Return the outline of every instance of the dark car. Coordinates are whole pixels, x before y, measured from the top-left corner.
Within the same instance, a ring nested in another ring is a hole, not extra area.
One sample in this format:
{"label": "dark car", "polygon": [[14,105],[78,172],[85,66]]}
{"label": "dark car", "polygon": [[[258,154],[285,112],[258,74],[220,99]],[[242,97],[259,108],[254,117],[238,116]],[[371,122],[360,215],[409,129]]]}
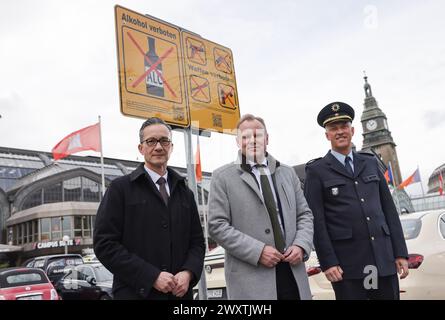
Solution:
{"label": "dark car", "polygon": [[18,267],[14,268],[0,269],[0,300],[58,300],[59,298],[56,291],[43,270],[35,268],[29,268]]}
{"label": "dark car", "polygon": [[65,267],[79,265],[84,263],[82,256],[78,254],[60,254],[58,255],[52,255],[42,256],[36,257],[26,261],[22,266],[28,267],[39,268],[45,271],[47,275],[50,280],[54,285],[61,279],[64,274]]}
{"label": "dark car", "polygon": [[85,264],[66,268],[65,274],[56,285],[56,289],[63,300],[108,300],[112,299],[112,293],[113,275],[100,263],[89,263]]}

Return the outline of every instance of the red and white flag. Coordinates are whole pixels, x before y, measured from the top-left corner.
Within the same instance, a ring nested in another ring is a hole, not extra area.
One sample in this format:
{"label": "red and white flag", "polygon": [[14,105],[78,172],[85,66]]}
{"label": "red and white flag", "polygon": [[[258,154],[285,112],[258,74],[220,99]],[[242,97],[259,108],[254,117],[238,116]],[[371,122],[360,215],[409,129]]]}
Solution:
{"label": "red and white flag", "polygon": [[199,138],[199,134],[197,137],[197,147],[195,157],[195,170],[197,184],[202,182],[202,173],[200,155],[200,149]]}
{"label": "red and white flag", "polygon": [[86,150],[92,150],[100,152],[101,151],[100,136],[100,123],[83,128],[68,135],[59,142],[52,150],[54,160],[58,160],[63,158],[71,154]]}
{"label": "red and white flag", "polygon": [[439,177],[439,195],[443,195],[444,184],[443,179],[442,172],[440,172]]}

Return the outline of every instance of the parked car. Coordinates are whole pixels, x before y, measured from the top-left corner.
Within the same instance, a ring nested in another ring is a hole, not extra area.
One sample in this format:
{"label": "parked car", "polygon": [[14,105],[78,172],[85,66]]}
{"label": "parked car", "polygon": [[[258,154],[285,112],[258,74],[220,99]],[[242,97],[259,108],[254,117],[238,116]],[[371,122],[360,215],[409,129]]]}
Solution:
{"label": "parked car", "polygon": [[[400,288],[400,296],[402,300],[439,299],[445,299],[445,210],[441,210],[425,211],[412,213],[400,216],[402,226],[409,253],[409,276],[399,282]],[[336,299],[331,285],[321,270],[309,278],[312,293],[314,299]],[[313,253],[308,264],[314,268],[318,267],[318,261],[315,253]]]}
{"label": "parked car", "polygon": [[68,266],[73,266],[83,264],[84,262],[81,255],[77,254],[60,254],[56,255],[39,256],[28,260],[22,266],[28,267],[39,268],[45,271],[48,277],[54,286],[64,274],[64,268]]}
{"label": "parked car", "polygon": [[84,263],[100,263],[99,259],[97,258],[95,254],[91,254],[83,256],[83,259]]}
{"label": "parked car", "polygon": [[440,210],[427,211],[402,215],[401,220],[408,249],[410,273],[408,277],[400,281],[401,299],[445,299],[445,209]]}
{"label": "parked car", "polygon": [[224,270],[224,257],[225,251],[223,247],[219,246],[212,250],[205,256],[204,263],[204,271],[206,276],[207,290],[207,296],[209,300],[214,299],[227,299],[227,295],[225,279]]}
{"label": "parked car", "polygon": [[[224,270],[224,257],[225,251],[223,247],[219,246],[212,250],[205,256],[204,263],[204,270],[206,276],[207,292],[207,296],[209,300],[223,300],[227,299],[227,294]],[[314,275],[322,272],[318,265],[318,259],[317,262],[310,266],[306,261],[307,272],[309,279]],[[197,293],[197,287],[195,287],[195,293]]]}
{"label": "parked car", "polygon": [[56,289],[63,300],[108,300],[112,299],[112,290],[113,276],[101,263],[89,263],[65,268],[65,274],[56,285]]}
{"label": "parked car", "polygon": [[59,298],[57,293],[54,287],[43,270],[36,268],[30,268],[17,267],[13,268],[0,269],[0,300],[58,300]]}

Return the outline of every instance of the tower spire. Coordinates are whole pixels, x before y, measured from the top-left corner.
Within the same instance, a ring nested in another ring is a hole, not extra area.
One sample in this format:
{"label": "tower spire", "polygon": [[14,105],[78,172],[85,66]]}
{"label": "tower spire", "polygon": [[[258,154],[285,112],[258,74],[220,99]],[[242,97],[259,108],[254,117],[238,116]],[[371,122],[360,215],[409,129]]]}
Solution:
{"label": "tower spire", "polygon": [[363,71],[364,75],[365,84],[364,85],[365,94],[367,98],[370,97],[372,97],[372,93],[371,86],[368,82],[367,80],[368,78],[366,74],[366,71]]}

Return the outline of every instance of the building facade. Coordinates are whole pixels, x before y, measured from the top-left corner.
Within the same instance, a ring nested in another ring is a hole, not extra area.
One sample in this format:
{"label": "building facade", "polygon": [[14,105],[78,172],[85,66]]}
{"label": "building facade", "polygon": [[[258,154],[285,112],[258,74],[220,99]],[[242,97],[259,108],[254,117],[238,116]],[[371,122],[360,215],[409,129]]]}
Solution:
{"label": "building facade", "polygon": [[[102,198],[101,173],[100,158],[94,157],[70,156],[54,163],[51,153],[27,150],[0,147],[0,226],[1,234],[0,243],[23,247],[21,260],[36,256],[61,253],[67,248],[70,253],[82,253],[91,251],[92,245],[92,237],[97,209]],[[105,188],[115,178],[130,173],[138,166],[140,162],[104,158]],[[210,174],[203,173],[203,188],[198,187],[198,197],[200,213],[203,213],[208,196],[208,189],[210,182]],[[172,167],[180,174],[186,176],[186,168]],[[63,240],[64,235],[69,237],[68,241]],[[201,204],[204,197],[204,206]]]}

